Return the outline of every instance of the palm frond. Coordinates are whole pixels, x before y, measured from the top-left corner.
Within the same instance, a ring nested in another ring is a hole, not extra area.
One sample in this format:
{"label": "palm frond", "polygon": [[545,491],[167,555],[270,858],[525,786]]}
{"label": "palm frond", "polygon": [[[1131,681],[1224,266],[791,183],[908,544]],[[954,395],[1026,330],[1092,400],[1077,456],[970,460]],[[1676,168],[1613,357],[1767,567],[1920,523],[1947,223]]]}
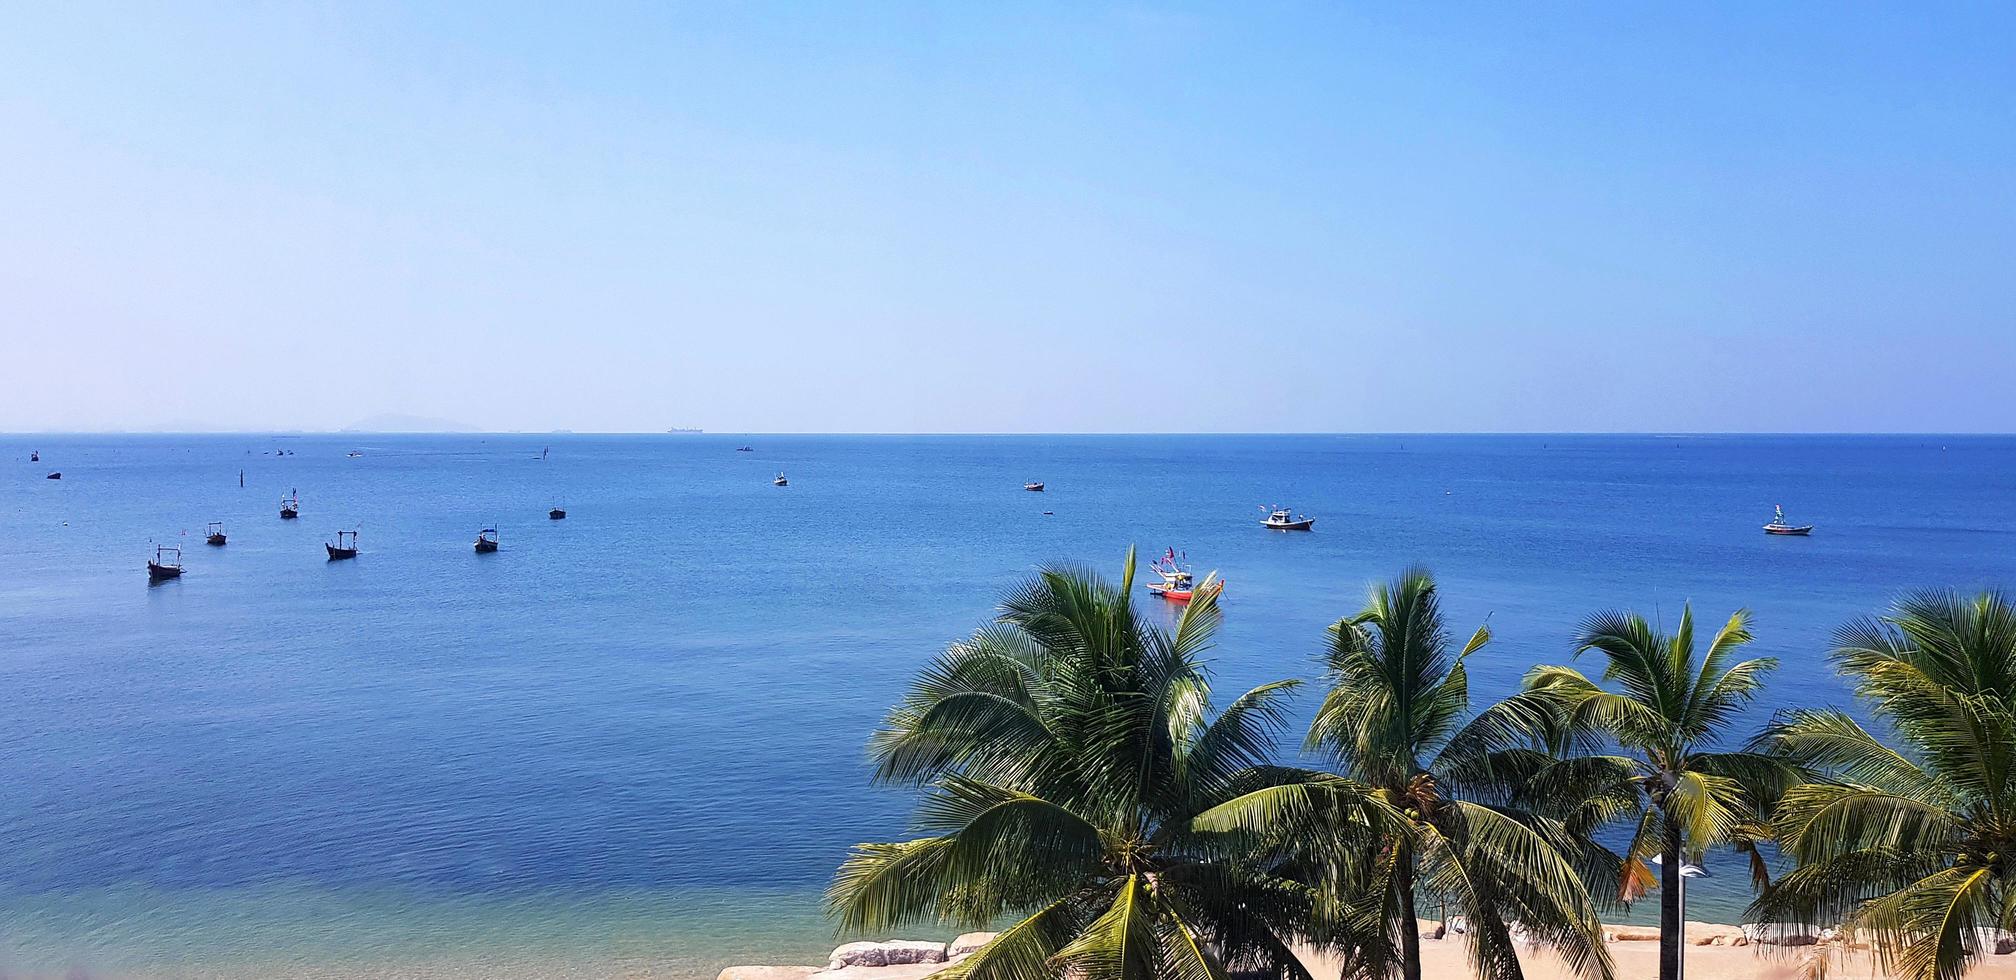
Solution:
{"label": "palm frond", "polygon": [[1155,980],[1159,976],[1160,952],[1151,905],[1153,900],[1139,874],[1121,879],[1113,904],[1052,958],[1052,968],[1091,980]]}
{"label": "palm frond", "polygon": [[1994,893],[1996,877],[1991,867],[1959,867],[1942,870],[1889,895],[1866,904],[1850,921],[1851,926],[1868,931],[1874,939],[1880,962],[1900,980],[1960,980],[1974,963],[1993,950],[1981,948],[1981,927],[2001,925]]}
{"label": "palm frond", "polygon": [[[1575,640],[1576,654],[1596,649],[1607,657],[1604,679],[1619,683],[1632,700],[1665,717],[1677,716],[1680,703],[1677,680],[1670,670],[1668,639],[1658,634],[1651,624],[1638,614],[1626,611],[1608,611],[1593,615],[1584,621]],[[1691,632],[1691,611],[1684,611],[1681,624],[1683,632]]]}
{"label": "palm frond", "polygon": [[1664,809],[1678,821],[1683,830],[1688,858],[1698,861],[1705,849],[1731,841],[1749,809],[1749,800],[1738,781],[1732,778],[1695,771],[1679,773],[1666,795]]}
{"label": "palm frond", "polygon": [[1958,803],[1958,795],[1938,777],[1874,736],[1845,712],[1834,708],[1790,711],[1767,728],[1752,745],[1754,749],[1784,758],[1788,763],[1843,782],[1878,788],[1889,793],[1947,807]]}
{"label": "palm frond", "polygon": [[1286,680],[1256,687],[1233,701],[1190,742],[1175,744],[1178,780],[1192,797],[1217,798],[1241,773],[1269,764],[1276,736],[1286,721],[1288,699],[1301,682]]}
{"label": "palm frond", "polygon": [[1050,903],[998,933],[995,937],[960,961],[931,975],[938,980],[1055,980],[1057,975],[1051,961],[1084,926],[1080,895],[1068,895]]}
{"label": "palm frond", "polygon": [[857,844],[843,862],[826,894],[827,910],[846,932],[870,932],[902,927],[937,918],[948,892],[955,886],[946,871],[946,860],[953,844],[948,838],[929,838],[897,843]]}
{"label": "palm frond", "polygon": [[1878,849],[1896,852],[1938,852],[1954,848],[1961,829],[1960,820],[1952,812],[1936,804],[1867,787],[1816,783],[1799,786],[1785,793],[1773,818],[1773,835],[1781,850],[1806,864],[1866,849]]}

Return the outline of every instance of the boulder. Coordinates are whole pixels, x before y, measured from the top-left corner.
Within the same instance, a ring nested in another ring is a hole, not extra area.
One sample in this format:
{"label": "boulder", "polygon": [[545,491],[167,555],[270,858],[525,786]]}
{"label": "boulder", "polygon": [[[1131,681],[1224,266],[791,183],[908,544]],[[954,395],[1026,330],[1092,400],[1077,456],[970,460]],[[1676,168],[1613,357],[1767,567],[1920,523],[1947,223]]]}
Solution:
{"label": "boulder", "polygon": [[1810,927],[1787,923],[1749,923],[1742,927],[1743,938],[1750,944],[1796,947],[1813,945],[1821,941],[1821,931]]}
{"label": "boulder", "polygon": [[2016,952],[2016,932],[1992,928],[1977,928],[1975,932],[1975,946],[1983,953],[1993,955],[2009,955]]}
{"label": "boulder", "polygon": [[945,945],[937,942],[908,940],[888,940],[877,942],[866,941],[845,944],[833,950],[826,969],[830,971],[857,966],[876,967],[917,964],[943,963],[947,958]]}
{"label": "boulder", "polygon": [[959,936],[946,947],[947,959],[970,954],[994,939],[999,934],[992,932],[970,932]]}
{"label": "boulder", "polygon": [[723,969],[716,980],[799,980],[819,971],[816,966],[757,966],[733,966]]}
{"label": "boulder", "polygon": [[825,970],[813,974],[805,980],[925,980],[947,966],[945,962],[881,966],[877,967],[863,966],[850,966],[835,970]]}

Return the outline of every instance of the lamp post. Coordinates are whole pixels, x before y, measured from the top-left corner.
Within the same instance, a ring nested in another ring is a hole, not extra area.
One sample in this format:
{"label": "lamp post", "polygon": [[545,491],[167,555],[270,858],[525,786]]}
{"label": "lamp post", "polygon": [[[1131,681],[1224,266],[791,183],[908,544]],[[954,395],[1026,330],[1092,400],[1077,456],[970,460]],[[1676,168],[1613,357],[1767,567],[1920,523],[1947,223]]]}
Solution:
{"label": "lamp post", "polygon": [[[1703,866],[1688,862],[1682,859],[1674,886],[1677,890],[1680,919],[1678,941],[1680,952],[1679,959],[1679,977],[1675,980],[1684,980],[1685,968],[1686,880],[1690,878],[1703,878],[1711,876]],[[1651,864],[1663,867],[1663,855],[1654,855]]]}

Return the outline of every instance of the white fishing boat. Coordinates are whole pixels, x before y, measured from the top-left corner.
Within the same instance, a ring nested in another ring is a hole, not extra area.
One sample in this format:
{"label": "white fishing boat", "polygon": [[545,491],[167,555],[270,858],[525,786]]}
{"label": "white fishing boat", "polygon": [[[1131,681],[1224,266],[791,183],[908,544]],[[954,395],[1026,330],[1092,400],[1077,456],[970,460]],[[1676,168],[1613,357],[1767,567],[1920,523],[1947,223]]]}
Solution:
{"label": "white fishing boat", "polygon": [[1289,509],[1275,508],[1261,522],[1262,526],[1272,529],[1296,531],[1307,531],[1313,528],[1314,518],[1303,515],[1293,515]]}
{"label": "white fishing boat", "polygon": [[1762,527],[1765,533],[1773,535],[1796,536],[1809,536],[1814,526],[1810,524],[1806,525],[1794,525],[1787,521],[1783,512],[1782,506],[1774,505],[1774,519]]}

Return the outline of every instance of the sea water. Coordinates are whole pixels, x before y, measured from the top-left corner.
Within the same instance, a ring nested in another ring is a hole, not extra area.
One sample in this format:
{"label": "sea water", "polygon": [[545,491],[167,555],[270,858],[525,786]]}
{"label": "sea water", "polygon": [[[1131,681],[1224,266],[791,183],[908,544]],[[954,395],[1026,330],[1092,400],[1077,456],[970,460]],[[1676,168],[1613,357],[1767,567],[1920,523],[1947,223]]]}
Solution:
{"label": "sea water", "polygon": [[[1833,630],[1914,588],[2016,586],[2016,439],[1974,437],[1245,436],[1032,437],[160,435],[0,436],[0,973],[351,975],[469,974],[710,976],[726,962],[817,962],[836,939],[818,895],[852,842],[905,838],[915,793],[871,784],[862,744],[921,664],[988,618],[1001,594],[1046,562],[1117,572],[1130,545],[1149,557],[1172,547],[1229,582],[1212,666],[1220,702],[1261,681],[1318,675],[1325,626],[1362,607],[1367,584],[1418,563],[1435,571],[1457,639],[1488,619],[1495,639],[1471,664],[1478,698],[1508,694],[1532,664],[1568,660],[1575,624],[1590,612],[1629,605],[1672,627],[1690,600],[1705,632],[1742,606],[1755,613],[1755,652],[1784,662],[1742,726],[1747,733],[1780,707],[1846,702],[1825,660]],[[1690,918],[1733,919],[1747,898],[1740,862],[1726,858],[1690,887]],[[185,576],[150,588],[143,566],[157,544],[182,547]],[[1313,533],[1269,532],[1257,520],[1276,503],[1317,517]],[[1809,539],[1762,535],[1775,503],[1817,530]],[[360,557],[330,563],[321,545],[339,530],[359,531]],[[481,527],[500,529],[498,554],[472,552]],[[301,519],[278,520],[279,497],[299,490]],[[202,544],[208,521],[226,524],[227,546]]]}

